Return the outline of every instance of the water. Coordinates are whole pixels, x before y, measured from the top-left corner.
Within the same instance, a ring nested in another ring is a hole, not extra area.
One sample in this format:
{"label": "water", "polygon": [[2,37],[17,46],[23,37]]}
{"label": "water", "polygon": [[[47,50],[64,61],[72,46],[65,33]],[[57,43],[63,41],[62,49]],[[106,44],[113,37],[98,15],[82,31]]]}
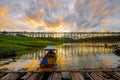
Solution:
{"label": "water", "polygon": [[[107,48],[106,48],[102,46],[104,44],[94,44],[94,47],[92,43],[88,44],[90,45],[83,43],[85,44],[79,43],[67,43],[57,46],[57,67],[61,69],[73,69],[90,68],[96,68],[105,67],[114,68],[118,66],[119,64],[120,66],[120,56],[118,56],[113,53],[112,54],[113,50],[113,49],[109,47]],[[45,55],[46,53],[46,51],[41,50],[35,51],[30,53],[30,50],[29,53],[19,56],[15,57],[16,58],[1,59],[0,62],[0,68],[4,68],[5,67],[13,70],[17,70],[23,68],[27,68],[29,70],[33,70],[39,67],[40,62]],[[95,47],[96,46],[98,47]]]}

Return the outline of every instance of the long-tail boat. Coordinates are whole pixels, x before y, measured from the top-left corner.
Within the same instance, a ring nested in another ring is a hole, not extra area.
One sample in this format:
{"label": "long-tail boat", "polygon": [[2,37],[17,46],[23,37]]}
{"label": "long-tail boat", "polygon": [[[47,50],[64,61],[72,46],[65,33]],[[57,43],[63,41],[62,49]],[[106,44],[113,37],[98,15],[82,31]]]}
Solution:
{"label": "long-tail boat", "polygon": [[46,70],[44,69],[48,70],[53,69],[56,65],[56,58],[57,60],[56,54],[57,48],[56,50],[55,46],[47,46],[47,47],[43,49],[46,51],[47,51],[47,53],[42,60],[40,64],[41,69],[43,69]]}

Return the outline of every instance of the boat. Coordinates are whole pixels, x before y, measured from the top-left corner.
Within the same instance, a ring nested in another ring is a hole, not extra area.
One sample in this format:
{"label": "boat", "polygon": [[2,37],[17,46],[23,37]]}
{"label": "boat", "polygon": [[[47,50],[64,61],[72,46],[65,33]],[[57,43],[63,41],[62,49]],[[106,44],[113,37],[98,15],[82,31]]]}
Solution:
{"label": "boat", "polygon": [[57,58],[56,54],[57,48],[56,50],[55,46],[47,46],[47,47],[43,49],[46,51],[47,51],[47,53],[43,58],[40,64],[41,69],[46,69],[46,70],[55,68],[56,64],[56,60]]}

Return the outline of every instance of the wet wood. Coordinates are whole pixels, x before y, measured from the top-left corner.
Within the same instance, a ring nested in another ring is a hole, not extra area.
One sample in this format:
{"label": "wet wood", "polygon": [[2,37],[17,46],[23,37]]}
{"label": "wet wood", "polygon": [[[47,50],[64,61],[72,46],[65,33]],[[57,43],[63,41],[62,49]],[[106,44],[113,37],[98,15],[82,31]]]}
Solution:
{"label": "wet wood", "polygon": [[77,75],[79,79],[80,80],[84,80],[83,76],[78,72],[77,71]]}
{"label": "wet wood", "polygon": [[90,79],[91,80],[95,80],[91,77],[93,76],[90,76],[90,74],[86,72],[86,74]]}
{"label": "wet wood", "polygon": [[101,71],[108,72],[119,72],[120,70],[120,68],[110,68],[106,69],[83,69],[69,70],[56,70],[52,69],[50,70],[46,69],[48,70],[39,70],[29,71],[25,70],[19,71],[12,71],[8,70],[4,71],[0,71],[1,72],[7,73],[16,72],[82,72],[80,71],[85,72],[103,72]]}
{"label": "wet wood", "polygon": [[78,77],[76,72],[71,72],[70,75],[71,75],[71,79],[74,80],[79,80],[79,77]]}
{"label": "wet wood", "polygon": [[120,80],[120,74],[117,72],[113,72],[115,73],[109,74],[118,80]]}
{"label": "wet wood", "polygon": [[114,72],[113,74],[117,76],[117,78],[118,76],[120,80],[120,72]]}
{"label": "wet wood", "polygon": [[1,78],[3,79],[0,80],[16,80],[24,74],[21,73],[10,73],[8,74]]}
{"label": "wet wood", "polygon": [[[107,70],[103,71],[89,70],[88,71],[86,70],[82,72],[78,70],[78,71],[76,70],[71,71],[73,70],[69,71],[71,72],[67,71],[69,72],[65,71],[67,72],[62,72],[62,70],[57,72],[58,71],[46,72],[41,72],[40,74],[40,71],[36,72],[32,71],[34,72],[28,72],[30,71],[26,72],[22,72],[25,70],[22,70],[18,72],[9,72],[11,70],[7,70],[8,72],[3,72],[6,71],[6,69],[0,69],[1,73],[0,71],[0,80],[63,80],[61,79],[65,77],[62,77],[62,73],[68,73],[68,76],[70,76],[69,79],[72,80],[86,80],[86,78],[89,80],[120,80],[120,70],[116,71],[105,71]],[[107,77],[104,76],[106,75]]]}
{"label": "wet wood", "polygon": [[1,80],[9,80],[9,79],[13,73],[8,73],[8,74],[2,77]]}
{"label": "wet wood", "polygon": [[52,80],[53,74],[55,73],[51,73],[48,78],[48,80]]}
{"label": "wet wood", "polygon": [[26,80],[36,80],[37,78],[38,73],[34,73]]}
{"label": "wet wood", "polygon": [[43,76],[44,75],[39,75],[39,76],[38,80],[42,80]]}
{"label": "wet wood", "polygon": [[8,73],[0,73],[0,78],[6,75]]}
{"label": "wet wood", "polygon": [[7,68],[2,68],[1,70],[0,68],[0,72],[8,70]]}
{"label": "wet wood", "polygon": [[55,72],[54,73],[52,79],[53,80],[61,80],[61,73]]}
{"label": "wet wood", "polygon": [[20,80],[27,80],[32,74],[33,73],[29,72],[20,78],[22,79]]}
{"label": "wet wood", "polygon": [[119,75],[114,72],[106,72],[105,70],[105,73],[109,75],[118,80],[120,80],[120,79]]}
{"label": "wet wood", "polygon": [[1,73],[9,69],[6,68],[2,68],[4,69],[0,69],[0,78],[6,75],[8,73]]}

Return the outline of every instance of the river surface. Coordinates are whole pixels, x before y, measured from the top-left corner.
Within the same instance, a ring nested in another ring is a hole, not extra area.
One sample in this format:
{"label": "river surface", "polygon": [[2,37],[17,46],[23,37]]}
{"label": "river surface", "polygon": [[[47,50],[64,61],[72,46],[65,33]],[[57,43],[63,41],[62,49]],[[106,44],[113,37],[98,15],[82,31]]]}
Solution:
{"label": "river surface", "polygon": [[[120,66],[120,56],[115,55],[113,52],[113,48],[108,47],[108,48],[103,47],[101,43],[101,45],[95,44],[94,44],[95,46],[89,46],[91,45],[93,44],[89,44],[90,45],[88,46],[87,46],[88,44],[86,44],[81,45],[81,43],[65,43],[63,44],[55,47],[57,47],[57,66],[58,68],[67,70],[69,69],[73,69],[90,68],[96,68],[105,67],[114,68],[118,66],[119,64]],[[45,55],[47,52],[43,50],[39,50],[32,52],[32,51],[26,54],[12,58],[2,59],[0,59],[0,68],[5,68],[5,67],[10,69],[13,70],[17,70],[23,68],[27,68],[29,70],[33,70],[39,67],[39,65],[42,59]]]}

